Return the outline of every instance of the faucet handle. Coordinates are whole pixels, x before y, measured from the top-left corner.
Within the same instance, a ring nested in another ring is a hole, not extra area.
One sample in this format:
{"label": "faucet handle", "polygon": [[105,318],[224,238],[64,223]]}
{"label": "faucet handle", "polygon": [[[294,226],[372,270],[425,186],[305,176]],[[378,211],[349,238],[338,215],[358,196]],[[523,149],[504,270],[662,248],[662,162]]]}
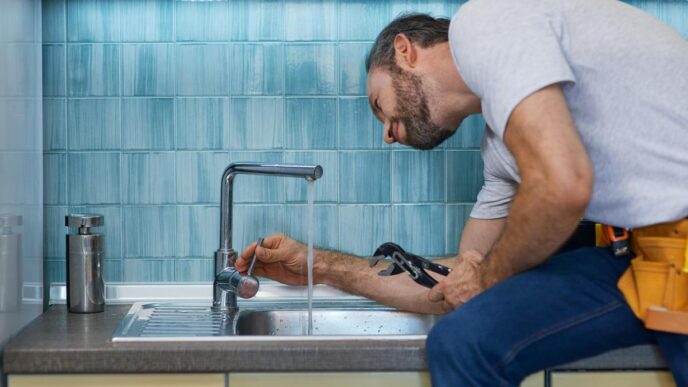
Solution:
{"label": "faucet handle", "polygon": [[[255,264],[257,260],[257,255],[255,250],[254,249],[254,254],[251,262],[247,272],[247,276],[253,276],[253,271]],[[261,237],[258,241],[256,245],[256,250],[257,248],[258,247],[263,247],[264,238]]]}

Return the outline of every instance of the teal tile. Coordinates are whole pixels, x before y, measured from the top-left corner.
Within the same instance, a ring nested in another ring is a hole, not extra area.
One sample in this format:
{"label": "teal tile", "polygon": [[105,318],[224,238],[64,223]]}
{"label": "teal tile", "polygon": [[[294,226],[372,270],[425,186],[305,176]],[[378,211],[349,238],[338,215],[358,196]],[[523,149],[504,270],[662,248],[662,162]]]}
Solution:
{"label": "teal tile", "polygon": [[177,41],[222,41],[227,39],[229,35],[228,10],[228,1],[176,1],[176,35]]}
{"label": "teal tile", "polygon": [[124,99],[122,102],[122,148],[139,150],[143,149],[166,150],[174,149],[174,100],[171,98],[160,98],[140,99]]}
{"label": "teal tile", "polygon": [[122,223],[122,210],[119,205],[116,206],[71,206],[68,213],[90,213],[103,215],[104,221],[104,226],[92,229],[92,233],[98,233],[103,235],[104,249],[104,256],[106,260],[113,259],[121,259],[122,255],[122,244],[123,240],[122,235],[122,230],[129,231]]}
{"label": "teal tile", "polygon": [[430,14],[435,17],[441,17],[450,18],[455,13],[459,6],[463,1],[449,0],[400,0],[391,2],[390,9],[392,17],[412,11]]}
{"label": "teal tile", "polygon": [[685,1],[671,0],[661,1],[663,0],[630,0],[626,2],[654,16],[665,23],[671,26],[688,39],[688,6]]}
{"label": "teal tile", "polygon": [[445,201],[445,156],[443,150],[425,152],[411,151],[394,151],[392,158],[392,180],[394,184],[392,191],[392,202],[434,202]]}
{"label": "teal tile", "polygon": [[236,95],[281,95],[284,90],[285,77],[284,72],[284,46],[280,43],[264,43],[262,44],[234,44],[230,46],[231,69],[230,74],[231,94]]}
{"label": "teal tile", "polygon": [[195,259],[174,259],[175,269],[175,282],[199,282],[208,283],[214,281],[214,260],[211,258],[199,258]]}
{"label": "teal tile", "polygon": [[[234,203],[284,203],[285,197],[285,180],[293,178],[258,175],[237,175],[234,180]],[[245,162],[278,163],[284,162],[282,152],[260,152],[236,151],[230,153],[230,163]]]}
{"label": "teal tile", "polygon": [[482,115],[478,114],[479,115],[471,115],[465,119],[457,130],[457,132],[443,144],[443,148],[454,149],[479,149],[481,144],[482,138],[485,131],[486,124]]}
{"label": "teal tile", "polygon": [[286,46],[286,93],[289,95],[321,95],[326,94],[331,95],[336,94],[337,90],[336,46],[332,44],[290,44]]}
{"label": "teal tile", "polygon": [[219,247],[219,223],[220,215],[219,206],[177,206],[177,241],[176,252],[178,256],[189,257],[212,257],[214,251]]}
{"label": "teal tile", "polygon": [[285,148],[290,149],[335,149],[337,140],[336,123],[336,99],[332,98],[305,98],[301,99],[287,99],[286,103],[287,115],[285,141]]}
{"label": "teal tile", "polygon": [[336,14],[336,0],[305,0],[303,1],[286,1],[284,7],[286,31],[286,40],[291,41],[326,40],[336,40],[336,27],[337,23]]}
{"label": "teal tile", "polygon": [[120,174],[119,153],[102,153],[70,153],[68,156],[68,173],[67,177],[68,185],[68,197],[70,204],[118,204],[120,199]]}
{"label": "teal tile", "polygon": [[105,283],[117,282],[121,282],[123,279],[123,260],[117,260],[105,259],[103,262],[103,270],[102,274]]}
{"label": "teal tile", "polygon": [[125,259],[123,262],[123,280],[126,282],[171,282],[175,280],[175,259]]}
{"label": "teal tile", "polygon": [[339,205],[339,250],[364,257],[370,257],[378,246],[382,243],[392,241],[392,230],[390,226],[392,219],[392,207],[388,205],[381,206],[377,205]]}
{"label": "teal tile", "polygon": [[446,207],[446,249],[445,254],[449,256],[454,256],[458,254],[461,238],[465,224],[469,218],[473,205],[471,204],[448,204]]}
{"label": "teal tile", "polygon": [[110,44],[80,44],[78,45],[69,45],[67,53],[67,91],[69,96],[119,96],[119,69],[120,55],[119,46]]}
{"label": "teal tile", "polygon": [[69,150],[112,150],[119,149],[121,145],[120,102],[118,99],[68,99],[67,118],[69,145]]}
{"label": "teal tile", "polygon": [[210,203],[219,205],[220,201],[220,182],[224,171],[229,164],[229,154],[225,152],[176,152],[176,185],[177,201],[180,203]]}
{"label": "teal tile", "polygon": [[[124,235],[124,257],[170,257],[175,256],[176,248],[176,208],[173,206],[128,206],[123,208],[123,226],[126,231]],[[125,275],[126,273],[126,261],[125,263]]]}
{"label": "teal tile", "polygon": [[[314,218],[313,229],[314,236],[313,244],[318,248],[333,249],[337,249],[339,236],[338,229],[338,205],[315,205],[313,211],[313,220]],[[301,241],[305,244],[308,238],[308,210],[306,205],[290,205],[285,207],[285,219],[286,227],[283,232],[295,239]]]}
{"label": "teal tile", "polygon": [[274,41],[283,40],[284,36],[284,6],[282,0],[265,0],[261,1],[247,0],[234,0],[229,3],[229,20],[230,40],[237,41]]}
{"label": "teal tile", "polygon": [[[176,114],[176,143],[177,149],[199,149],[206,150],[221,149],[230,142],[230,121],[229,102],[228,98],[217,97],[219,98],[177,98],[175,106]],[[244,111],[237,113],[239,117],[243,117]]]}
{"label": "teal tile", "polygon": [[340,94],[345,95],[350,95],[367,96],[366,89],[367,73],[365,67],[365,58],[371,46],[371,43],[346,43],[338,45],[339,74],[340,73],[339,85]]}
{"label": "teal tile", "polygon": [[123,203],[132,204],[155,204],[176,203],[174,166],[175,158],[174,153],[126,153],[122,155],[122,181]]}
{"label": "teal tile", "polygon": [[447,164],[446,168],[447,178],[447,202],[474,202],[483,184],[483,162],[479,151],[446,151],[446,158]]}
{"label": "teal tile", "polygon": [[[320,165],[323,169],[323,176],[315,181],[314,194],[314,200],[317,202],[338,202],[338,169],[339,157],[337,151],[290,151],[284,153],[284,162],[294,164]],[[307,200],[307,183],[302,179],[290,179],[285,182],[286,198],[286,202],[298,202],[305,203]]]}
{"label": "teal tile", "polygon": [[42,102],[43,104],[43,151],[63,150],[66,149],[67,136],[66,125],[66,100],[62,99],[56,99],[44,98]]}
{"label": "teal tile", "polygon": [[62,205],[67,204],[66,180],[67,174],[67,155],[63,153],[55,154],[43,154],[43,200],[46,205]]}
{"label": "teal tile", "polygon": [[66,262],[63,260],[46,259],[44,262],[44,275],[47,286],[49,286],[54,283],[59,283],[63,284],[66,283]]}
{"label": "teal tile", "polygon": [[377,149],[386,146],[383,139],[383,129],[382,124],[373,116],[367,97],[340,97],[338,101],[339,107],[338,124],[339,149]]}
{"label": "teal tile", "polygon": [[62,96],[66,95],[66,49],[63,43],[58,45],[43,45],[42,54],[42,61],[44,65],[42,66],[43,86],[43,94],[45,97],[56,96]]}
{"label": "teal tile", "polygon": [[441,205],[397,205],[393,206],[393,216],[392,220],[393,236],[393,240],[400,245],[406,250],[422,256],[431,256],[436,257],[445,255],[445,207],[442,203]]}
{"label": "teal tile", "polygon": [[42,0],[41,4],[42,34],[42,39],[44,43],[49,42],[64,42],[66,39],[66,11],[65,0]]}
{"label": "teal tile", "polygon": [[170,96],[175,94],[175,75],[174,46],[170,44],[131,44],[122,46],[122,94],[126,96]]}
{"label": "teal tile", "polygon": [[110,42],[119,41],[120,37],[120,17],[119,6],[122,2],[114,0],[69,0],[67,3],[67,36],[69,41],[76,42]]}
{"label": "teal tile", "polygon": [[121,11],[122,33],[122,41],[149,42],[170,41],[174,41],[173,26],[173,10],[174,2],[167,0],[139,0],[135,1],[120,1]]}
{"label": "teal tile", "polygon": [[230,135],[228,141],[228,147],[232,149],[279,149],[283,147],[284,131],[284,108],[285,102],[283,98],[231,98],[230,103]]}
{"label": "teal tile", "polygon": [[262,237],[266,237],[278,232],[282,232],[286,229],[284,220],[285,214],[284,206],[278,205],[238,205],[234,207],[234,214],[233,225],[234,229],[233,242],[233,248],[237,251],[242,251],[246,246]]}
{"label": "teal tile", "polygon": [[338,34],[339,40],[359,40],[373,41],[381,30],[391,21],[390,7],[393,2],[387,1],[347,0],[339,3],[338,20]]}
{"label": "teal tile", "polygon": [[45,257],[49,257],[58,258],[64,260],[66,255],[66,243],[65,236],[68,232],[68,228],[65,225],[65,216],[67,215],[68,211],[66,206],[53,206],[47,205],[44,207],[43,218],[43,236],[44,244],[43,253]]}
{"label": "teal tile", "polygon": [[177,90],[178,95],[200,96],[209,95],[227,95],[229,91],[229,79],[228,70],[229,66],[228,53],[228,46],[221,44],[191,44],[177,46],[176,56],[177,64],[176,68]]}
{"label": "teal tile", "polygon": [[346,151],[340,152],[339,171],[339,178],[342,183],[339,188],[340,192],[339,199],[341,203],[386,203],[390,202],[390,153],[385,151]]}

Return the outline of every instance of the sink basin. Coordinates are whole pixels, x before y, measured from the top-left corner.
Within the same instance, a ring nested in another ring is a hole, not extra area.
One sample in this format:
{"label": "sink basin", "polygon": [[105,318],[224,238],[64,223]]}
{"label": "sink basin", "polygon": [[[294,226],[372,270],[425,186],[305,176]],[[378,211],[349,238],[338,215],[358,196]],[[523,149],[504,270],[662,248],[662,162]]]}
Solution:
{"label": "sink basin", "polygon": [[[360,336],[383,335],[426,335],[436,320],[437,316],[409,313],[393,310],[364,310],[351,309],[347,310],[313,310],[313,336]],[[236,326],[236,335],[304,336],[307,332],[308,318],[308,310],[290,310],[256,311],[249,310],[240,312]]]}
{"label": "sink basin", "polygon": [[237,312],[228,314],[213,309],[207,304],[139,303],[134,305],[113,335],[113,342],[180,341],[259,341],[308,340],[423,339],[440,316],[415,314],[401,311],[370,302],[352,302],[314,302],[313,319],[313,335],[307,335],[308,312],[304,304],[291,302],[263,303],[256,303],[243,307]]}

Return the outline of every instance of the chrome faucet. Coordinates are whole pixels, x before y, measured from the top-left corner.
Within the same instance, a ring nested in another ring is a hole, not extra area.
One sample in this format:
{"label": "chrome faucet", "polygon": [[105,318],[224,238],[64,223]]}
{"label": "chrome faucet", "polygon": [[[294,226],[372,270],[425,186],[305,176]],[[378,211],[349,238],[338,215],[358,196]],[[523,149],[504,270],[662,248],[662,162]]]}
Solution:
{"label": "chrome faucet", "polygon": [[215,253],[215,273],[213,301],[213,308],[224,310],[232,310],[237,308],[237,295],[243,298],[251,298],[258,292],[259,283],[250,270],[247,276],[241,275],[235,268],[237,254],[232,248],[233,181],[236,175],[241,174],[269,175],[304,178],[310,181],[320,178],[323,172],[322,167],[317,165],[244,163],[233,163],[226,168],[222,176],[221,187],[220,230],[220,247]]}

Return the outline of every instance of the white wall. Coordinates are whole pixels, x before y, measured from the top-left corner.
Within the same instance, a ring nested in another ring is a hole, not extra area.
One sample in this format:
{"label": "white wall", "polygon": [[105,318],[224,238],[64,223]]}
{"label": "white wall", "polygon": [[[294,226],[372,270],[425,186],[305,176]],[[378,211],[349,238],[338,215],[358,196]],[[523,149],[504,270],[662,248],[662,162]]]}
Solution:
{"label": "white wall", "polygon": [[[43,277],[42,262],[43,236],[42,108],[41,41],[41,2],[37,0],[0,0],[0,351],[8,339],[42,311],[41,285]],[[21,217],[23,225],[11,228],[11,233],[19,236],[8,236],[10,230],[2,228],[3,218],[8,214]]]}

